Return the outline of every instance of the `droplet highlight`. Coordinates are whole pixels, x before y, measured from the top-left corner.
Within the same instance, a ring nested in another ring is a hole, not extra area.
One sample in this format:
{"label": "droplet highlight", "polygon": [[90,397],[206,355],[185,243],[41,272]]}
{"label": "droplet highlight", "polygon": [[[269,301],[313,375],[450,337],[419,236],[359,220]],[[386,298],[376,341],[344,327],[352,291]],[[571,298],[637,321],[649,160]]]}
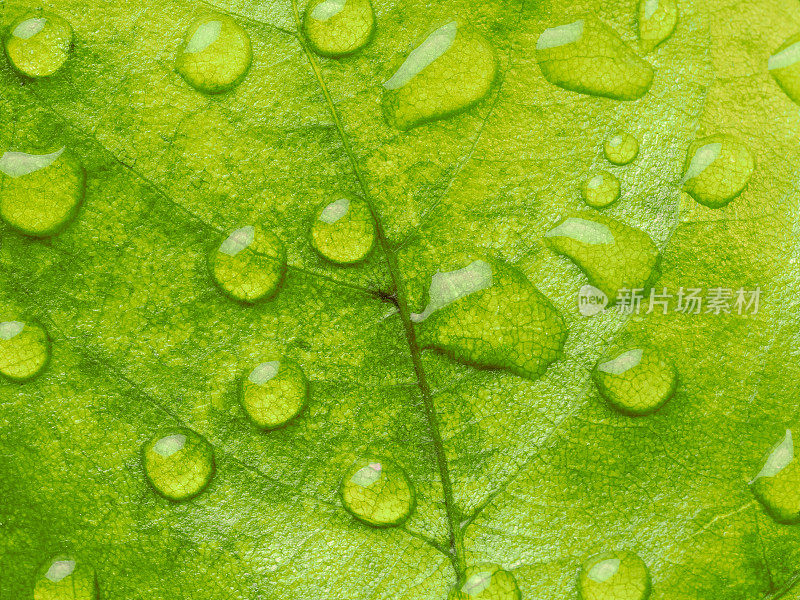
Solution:
{"label": "droplet highlight", "polygon": [[45,368],[50,358],[50,342],[46,331],[39,325],[17,321],[0,322],[0,374],[12,380],[21,382],[29,380],[40,374]]}
{"label": "droplet highlight", "polygon": [[59,555],[47,560],[38,570],[33,591],[33,600],[94,600],[98,598],[98,588],[95,569],[87,562],[68,555]]}
{"label": "droplet highlight", "polygon": [[768,60],[767,68],[775,81],[791,100],[800,105],[800,32],[787,39]]}
{"label": "droplet highlight", "polygon": [[468,566],[463,577],[451,591],[448,600],[521,600],[522,596],[513,574],[497,565],[489,563]]}
{"label": "droplet highlight", "polygon": [[678,20],[678,8],[676,0],[640,0],[638,8],[638,23],[640,43],[644,52],[649,52],[665,41],[674,33]]}
{"label": "droplet highlight", "polygon": [[604,208],[611,205],[619,199],[621,188],[619,180],[614,174],[606,171],[602,171],[593,175],[582,184],[581,189],[581,193],[585,203],[590,206],[596,208]]}
{"label": "droplet highlight", "polygon": [[143,463],[147,478],[157,492],[168,499],[176,501],[186,500],[195,496],[205,489],[213,476],[215,468],[213,447],[203,436],[191,430],[180,427],[174,427],[163,431],[145,443],[142,449]]}
{"label": "droplet highlight", "polygon": [[659,352],[652,347],[641,346],[623,350],[618,349],[597,364],[592,374],[594,380],[600,393],[612,407],[626,415],[637,416],[652,414],[665,404],[674,394],[677,384],[677,372],[673,364]]}
{"label": "droplet highlight", "polygon": [[353,196],[344,196],[328,204],[321,209],[311,227],[311,245],[323,257],[337,264],[356,264],[367,258],[374,248],[376,237],[376,229],[368,205],[363,199]]}
{"label": "droplet highlight", "polygon": [[625,551],[614,551],[596,554],[585,561],[581,568],[578,581],[579,595],[582,600],[645,600],[650,596],[651,584],[648,568],[639,556],[631,552]]}
{"label": "droplet highlight", "polygon": [[683,189],[697,202],[710,208],[720,208],[725,206],[744,191],[752,177],[755,167],[755,158],[747,146],[737,139],[727,135],[718,134],[697,140],[689,146],[684,169],[684,176],[681,182]]}
{"label": "droplet highlight", "polygon": [[639,150],[639,144],[637,139],[633,135],[623,132],[614,135],[604,142],[604,153],[608,161],[615,165],[621,166],[629,164],[638,156]]}
{"label": "droplet highlight", "polygon": [[320,55],[328,57],[339,57],[354,53],[364,47],[370,40],[375,28],[375,18],[370,0],[312,0],[307,7],[304,20],[304,33],[313,50]]}
{"label": "droplet highlight", "polygon": [[356,461],[346,472],[342,480],[340,490],[343,505],[356,518],[369,525],[382,527],[399,525],[409,517],[415,506],[415,492],[412,484],[404,470],[390,460],[375,458],[364,458]]}
{"label": "droplet highlight", "polygon": [[800,523],[800,469],[795,458],[793,435],[791,430],[787,429],[784,437],[770,451],[765,458],[762,468],[750,483],[750,487],[754,495],[770,516],[778,522],[784,524],[795,524]]}
{"label": "droplet highlight", "polygon": [[263,362],[250,369],[241,380],[240,399],[243,407],[253,423],[261,429],[268,430],[285,425],[299,414],[307,403],[308,395],[308,383],[302,368],[292,361],[285,359]]}
{"label": "droplet highlight", "polygon": [[52,75],[61,68],[70,55],[73,45],[73,30],[69,22],[60,16],[49,13],[24,16],[9,26],[9,33],[5,40],[5,51],[10,63],[14,69],[22,75],[33,78],[46,77]]}

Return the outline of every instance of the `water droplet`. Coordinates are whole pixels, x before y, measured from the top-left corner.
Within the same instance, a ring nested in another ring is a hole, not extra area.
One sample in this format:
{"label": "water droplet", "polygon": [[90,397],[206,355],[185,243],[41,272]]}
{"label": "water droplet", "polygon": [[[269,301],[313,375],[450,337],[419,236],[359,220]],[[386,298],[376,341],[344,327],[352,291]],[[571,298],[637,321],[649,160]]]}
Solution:
{"label": "water droplet", "polygon": [[454,587],[449,596],[448,600],[521,600],[522,596],[513,574],[497,565],[488,563],[484,563],[467,568],[461,581]]}
{"label": "water droplet", "polygon": [[763,467],[750,483],[751,489],[756,497],[768,513],[777,521],[784,524],[793,524],[800,523],[800,470],[795,460],[793,439],[791,430],[787,429],[784,438],[773,447],[765,459]]}
{"label": "water droplet", "polygon": [[545,235],[547,244],[556,252],[569,258],[577,264],[586,275],[590,284],[602,291],[613,303],[622,288],[634,289],[644,288],[653,273],[658,261],[658,250],[649,236],[644,232],[618,221],[596,213],[580,213],[575,216],[567,218]]}
{"label": "water droplet", "polygon": [[627,165],[637,157],[639,150],[638,140],[633,136],[627,133],[621,132],[616,134],[607,140],[604,145],[604,152],[608,161],[616,165]]}
{"label": "water droplet", "polygon": [[370,0],[312,0],[306,10],[304,22],[305,35],[315,52],[323,56],[334,57],[350,54],[364,47],[369,41],[375,29],[375,18]]}
{"label": "water droplet", "polygon": [[29,154],[21,152],[5,152],[0,158],[0,215],[13,228],[25,234],[38,237],[46,237],[59,232],[75,217],[85,194],[86,176],[82,165],[71,152],[63,148],[49,154]]}
{"label": "water droplet", "polygon": [[550,364],[560,357],[567,333],[563,320],[555,307],[530,282],[523,273],[511,266],[501,262],[480,258],[457,270],[433,274],[429,290],[427,305],[423,312],[411,315],[411,319],[418,324],[419,340],[422,346],[439,350],[461,362],[479,367],[504,369],[526,378],[535,379],[542,375]]}
{"label": "water droplet", "polygon": [[800,32],[787,39],[768,60],[768,70],[776,82],[794,103],[800,104]]}
{"label": "water droplet", "polygon": [[176,69],[189,85],[202,92],[213,94],[228,91],[240,83],[246,74],[252,62],[252,54],[251,43],[247,32],[231,18],[225,15],[215,14],[206,16],[193,22],[186,31],[183,43],[179,49],[175,64]]}
{"label": "water droplet", "polygon": [[623,551],[598,553],[586,560],[582,566],[579,577],[579,593],[582,600],[645,600],[649,597],[651,586],[649,572],[646,565],[639,556],[631,552]]}
{"label": "water droplet", "polygon": [[405,521],[413,511],[415,504],[415,494],[413,486],[402,468],[389,460],[374,458],[358,459],[346,472],[342,480],[340,490],[343,503],[346,509],[364,523],[375,526],[391,526],[398,525]]}
{"label": "water droplet", "polygon": [[411,51],[406,59],[391,78],[384,83],[385,91],[383,101],[384,114],[389,124],[401,130],[408,130],[419,124],[452,116],[469,108],[487,95],[497,75],[497,62],[493,47],[486,39],[470,27],[453,21],[436,29]]}
{"label": "water droplet", "polygon": [[57,15],[46,13],[35,15],[29,15],[15,21],[9,28],[9,33],[5,41],[6,54],[11,65],[22,75],[34,78],[49,76],[56,72],[66,61],[72,49],[73,41],[73,31],[69,22]]}
{"label": "water droplet", "polygon": [[33,378],[43,371],[50,358],[50,345],[49,338],[45,330],[38,325],[16,321],[0,322],[0,373],[10,379],[17,381],[25,381]]}
{"label": "water droplet", "polygon": [[612,173],[605,171],[601,171],[590,178],[582,185],[581,192],[584,200],[587,205],[596,208],[604,208],[616,202],[620,195],[620,183],[617,177]]}
{"label": "water droplet", "polygon": [[640,0],[638,10],[639,37],[643,52],[649,52],[671,36],[675,29],[678,19],[678,9],[676,0]]}
{"label": "water droplet", "polygon": [[627,415],[636,416],[651,414],[661,407],[674,393],[677,383],[677,373],[672,363],[653,348],[642,346],[625,350],[617,349],[598,363],[593,372],[593,377],[600,393],[614,408]]}
{"label": "water droplet", "polygon": [[683,189],[699,203],[711,208],[719,208],[725,206],[740,194],[747,186],[755,168],[755,160],[747,145],[728,135],[718,134],[694,141],[689,147],[684,169],[685,174],[681,182]]}
{"label": "water droplet", "polygon": [[339,264],[354,264],[362,261],[368,256],[374,247],[376,236],[375,226],[367,204],[363,199],[353,196],[343,196],[321,209],[311,229],[311,243],[313,248],[326,259]]}
{"label": "water droplet", "polygon": [[60,555],[47,560],[40,568],[36,577],[33,594],[34,600],[95,600],[98,596],[98,589],[95,570],[89,563],[67,555]]}
{"label": "water droplet", "polygon": [[308,395],[308,384],[304,373],[300,366],[289,360],[283,359],[264,362],[254,367],[241,379],[240,397],[242,405],[255,425],[263,429],[270,429],[282,426],[298,415],[306,404]]}
{"label": "water droplet", "polygon": [[283,280],[287,267],[285,246],[278,237],[258,226],[245,226],[234,231],[224,239],[218,249],[211,253],[209,260],[209,266],[213,279],[227,295],[236,300],[249,303],[273,297]]}
{"label": "water droplet", "polygon": [[173,427],[158,434],[145,444],[142,449],[145,472],[154,489],[168,499],[177,501],[189,499],[202,491],[210,481],[215,470],[213,446],[203,437],[194,431],[180,427]]}
{"label": "water droplet", "polygon": [[538,38],[536,50],[538,63],[546,79],[556,85],[570,91],[622,100],[635,100],[646,94],[652,84],[653,72],[651,65],[640,58],[619,38],[615,32],[595,18],[589,16],[574,22],[545,30]]}

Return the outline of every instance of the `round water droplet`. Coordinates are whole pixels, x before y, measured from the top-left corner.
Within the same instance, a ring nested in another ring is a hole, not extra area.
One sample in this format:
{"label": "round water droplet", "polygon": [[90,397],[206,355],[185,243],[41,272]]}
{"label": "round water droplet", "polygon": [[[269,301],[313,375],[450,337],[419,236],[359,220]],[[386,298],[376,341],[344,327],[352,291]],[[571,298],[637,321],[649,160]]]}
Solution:
{"label": "round water droplet", "polygon": [[405,521],[413,511],[415,504],[415,493],[412,485],[402,468],[391,461],[377,458],[358,459],[346,472],[342,480],[340,489],[342,501],[346,509],[364,523],[374,526],[391,526],[398,525]]}
{"label": "round water droplet", "polygon": [[189,85],[202,92],[213,94],[228,91],[240,83],[245,76],[252,62],[252,52],[250,39],[246,31],[227,15],[215,14],[206,16],[192,23],[186,31],[184,41],[179,49],[175,64],[176,69]]}
{"label": "round water droplet", "polygon": [[689,147],[684,169],[685,173],[681,182],[684,190],[699,203],[710,208],[719,208],[728,204],[746,188],[755,168],[755,159],[747,146],[737,139],[727,135],[718,134],[694,141]]}
{"label": "round water droplet", "polygon": [[0,158],[0,214],[9,226],[25,234],[38,237],[46,237],[59,232],[75,217],[85,194],[86,176],[82,165],[72,153],[63,148],[47,154],[29,154],[21,152],[5,152]]}
{"label": "round water droplet", "polygon": [[652,84],[653,70],[650,64],[640,58],[608,27],[594,17],[588,16],[579,20],[547,29],[539,36],[536,47],[537,59],[543,74],[548,81],[566,90],[620,100],[635,100],[646,94]]}
{"label": "round water droplet", "polygon": [[800,469],[795,458],[792,431],[787,429],[784,438],[775,445],[766,456],[761,470],[750,483],[751,489],[758,500],[770,516],[780,523],[787,524],[795,524],[800,523]]}
{"label": "round water droplet", "polygon": [[210,256],[209,266],[213,279],[225,293],[235,300],[251,303],[274,296],[283,280],[287,267],[285,246],[278,237],[258,226],[245,226],[232,232]]}
{"label": "round water droplet", "polygon": [[604,171],[595,174],[584,182],[581,188],[582,197],[587,205],[596,208],[604,208],[616,202],[620,195],[620,183],[617,177],[612,173]]}
{"label": "round water droplet", "polygon": [[323,56],[334,57],[350,54],[364,47],[369,41],[375,28],[375,18],[370,0],[312,0],[306,10],[304,22],[304,32],[314,51]]}
{"label": "round water droplet", "polygon": [[800,32],[785,41],[768,60],[768,70],[776,82],[794,103],[800,104]]}
{"label": "round water droplet", "polygon": [[72,49],[73,41],[73,31],[69,22],[59,16],[47,12],[35,15],[29,15],[16,20],[9,28],[9,33],[5,41],[5,50],[10,63],[20,74],[34,78],[49,76],[56,72],[66,61]]}
{"label": "round water droplet", "polygon": [[142,453],[145,472],[148,479],[156,491],[168,499],[177,501],[189,499],[202,491],[211,480],[215,468],[213,447],[204,437],[193,431],[179,426],[164,430],[142,446]]}
{"label": "round water droplet", "polygon": [[653,348],[642,346],[636,348],[615,350],[597,364],[593,372],[593,378],[601,394],[614,408],[627,415],[636,416],[651,414],[664,405],[674,393],[677,385],[677,372],[672,363]]}
{"label": "round water droplet", "polygon": [[472,566],[467,568],[463,577],[450,593],[448,600],[521,600],[522,596],[515,579],[512,573],[494,564],[486,563]]}
{"label": "round water droplet", "polygon": [[248,371],[241,380],[240,397],[243,407],[255,425],[263,429],[270,429],[282,426],[298,415],[306,404],[308,395],[308,384],[304,373],[300,366],[289,360],[284,359],[260,363]]}
{"label": "round water droplet", "polygon": [[0,322],[0,373],[10,379],[17,381],[25,381],[31,379],[41,373],[48,363],[50,356],[50,345],[49,338],[45,330],[39,325],[17,321]]}
{"label": "round water droplet", "polygon": [[578,584],[581,600],[645,600],[649,597],[651,586],[648,568],[639,556],[631,552],[625,551],[615,551],[596,554],[585,561],[580,572]]}
{"label": "round water droplet", "polygon": [[367,204],[363,199],[352,196],[344,196],[328,204],[319,211],[311,229],[311,243],[315,250],[326,259],[339,264],[355,264],[365,259],[373,249],[376,237],[375,226]]}
{"label": "round water droplet", "polygon": [[494,50],[489,42],[469,26],[452,21],[435,30],[413,49],[391,78],[384,83],[383,110],[388,123],[401,130],[407,130],[419,124],[452,116],[469,108],[487,95],[497,75],[497,62]]}
{"label": "round water droplet", "polygon": [[614,135],[607,140],[604,145],[604,152],[608,161],[616,165],[627,165],[637,157],[639,150],[638,140],[633,136],[627,133],[621,132]]}
{"label": "round water droplet", "polygon": [[33,594],[34,600],[95,600],[99,596],[95,570],[89,563],[68,555],[59,555],[48,560],[40,567],[36,577]]}
{"label": "round water droplet", "polygon": [[676,0],[640,0],[638,8],[638,19],[640,43],[644,52],[649,52],[671,36],[675,29],[678,19],[678,8]]}

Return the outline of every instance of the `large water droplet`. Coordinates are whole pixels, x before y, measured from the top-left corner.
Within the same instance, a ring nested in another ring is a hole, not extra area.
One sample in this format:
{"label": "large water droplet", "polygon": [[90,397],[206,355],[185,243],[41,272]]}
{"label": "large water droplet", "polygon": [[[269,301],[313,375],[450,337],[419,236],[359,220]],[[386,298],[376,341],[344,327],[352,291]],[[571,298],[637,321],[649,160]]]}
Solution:
{"label": "large water droplet", "polygon": [[355,264],[365,259],[373,249],[376,237],[375,225],[366,202],[362,199],[354,196],[344,196],[328,204],[319,211],[311,229],[311,243],[315,250],[326,259],[339,264]]}
{"label": "large water droplet", "polygon": [[513,574],[497,565],[487,563],[472,566],[466,569],[463,577],[450,593],[448,600],[521,600],[522,596]]}
{"label": "large water droplet", "polygon": [[89,563],[68,555],[59,555],[48,560],[42,565],[37,573],[33,593],[34,600],[95,600],[98,596],[98,589],[95,570]]}
{"label": "large water droplet", "polygon": [[675,29],[678,19],[678,8],[676,0],[640,0],[638,8],[638,19],[640,43],[644,52],[649,52],[671,36]]}
{"label": "large water droplet", "polygon": [[800,32],[785,41],[768,60],[768,70],[776,82],[794,103],[800,104]]}
{"label": "large water droplet", "polygon": [[5,152],[0,158],[0,215],[13,228],[25,234],[40,237],[50,236],[62,230],[76,215],[85,195],[86,177],[83,167],[71,152],[63,148],[47,154],[29,154],[21,152]]}
{"label": "large water droplet", "polygon": [[282,426],[298,415],[306,404],[308,396],[308,383],[302,368],[292,361],[283,359],[260,363],[246,373],[241,382],[240,395],[242,405],[255,425],[263,429],[270,429]]}
{"label": "large water droplet", "polygon": [[402,468],[391,461],[377,458],[364,458],[356,461],[346,472],[342,480],[340,489],[342,501],[346,509],[362,522],[374,526],[391,526],[398,525],[405,521],[413,511],[415,504],[415,492],[413,486]]}
{"label": "large water droplet", "polygon": [[597,364],[593,372],[593,377],[602,396],[616,409],[625,414],[636,416],[651,414],[663,405],[674,393],[677,383],[677,372],[670,361],[653,348],[642,346],[630,349],[617,349]]}
{"label": "large water droplet", "polygon": [[428,302],[424,312],[411,315],[412,320],[418,324],[419,340],[423,347],[435,348],[461,362],[479,367],[504,369],[526,378],[535,379],[542,375],[550,364],[560,357],[567,333],[564,322],[557,310],[530,282],[522,272],[507,264],[485,258],[477,258],[462,268],[433,275],[428,294]]}
{"label": "large water droplet", "polygon": [[222,290],[233,299],[249,303],[270,298],[276,293],[284,277],[287,267],[285,246],[278,237],[258,226],[245,226],[234,231],[224,239],[218,249],[212,252],[209,259],[209,267],[213,278]]}
{"label": "large water droplet", "polygon": [[538,38],[536,50],[538,62],[543,74],[548,81],[567,90],[619,100],[634,100],[643,96],[650,88],[654,76],[651,65],[640,58],[608,27],[595,18],[588,16],[579,20],[545,30]]}
{"label": "large water droplet", "polygon": [[448,117],[467,109],[487,95],[497,75],[497,62],[493,47],[485,38],[468,26],[452,21],[436,29],[414,48],[392,77],[384,83],[383,109],[388,123],[401,130],[407,130],[422,123]]}
{"label": "large water droplet", "polygon": [[203,437],[194,431],[181,427],[172,427],[161,432],[149,440],[142,448],[143,461],[146,475],[155,490],[168,499],[177,501],[189,499],[202,491],[212,479],[215,468],[213,446]]}
{"label": "large water droplet", "polygon": [[581,600],[646,600],[650,593],[651,586],[649,572],[646,565],[638,555],[627,551],[615,551],[596,554],[585,561],[581,569],[578,583]]}
{"label": "large water droplet", "polygon": [[73,41],[73,30],[68,21],[54,14],[43,13],[23,17],[12,23],[5,41],[6,54],[10,63],[20,74],[34,78],[49,76],[56,72],[66,61],[72,49]]}
{"label": "large water droplet", "polygon": [[16,321],[0,322],[0,373],[10,379],[17,381],[25,381],[33,378],[43,371],[50,358],[50,345],[49,338],[45,330],[38,325]]}
{"label": "large water droplet", "polygon": [[306,10],[304,22],[304,32],[314,51],[321,55],[331,57],[343,56],[354,52],[365,46],[372,36],[375,26],[375,18],[370,0],[312,0]]}
{"label": "large water droplet", "polygon": [[193,22],[186,31],[184,41],[179,49],[175,64],[176,71],[194,88],[204,93],[219,93],[227,91],[239,84],[246,74],[252,62],[252,54],[251,43],[247,32],[231,18],[225,15],[215,14],[206,16]]}
{"label": "large water droplet", "polygon": [[699,203],[711,208],[719,208],[725,206],[740,194],[747,186],[755,168],[755,160],[747,145],[728,135],[718,134],[694,141],[689,147],[684,169],[685,173],[681,182],[684,190]]}
{"label": "large water droplet", "polygon": [[612,173],[606,171],[602,171],[595,174],[584,182],[581,188],[582,197],[587,205],[596,208],[604,208],[614,203],[620,197],[620,183],[618,178]]}
{"label": "large water droplet", "polygon": [[644,232],[613,219],[594,213],[580,213],[566,219],[546,234],[546,242],[555,251],[573,260],[586,275],[590,283],[601,290],[614,303],[620,289],[643,289],[653,273],[658,261],[658,250],[649,236]]}
{"label": "large water droplet", "polygon": [[616,165],[627,165],[637,157],[639,150],[638,140],[633,136],[624,132],[620,132],[609,138],[604,144],[604,152],[608,161]]}
{"label": "large water droplet", "polygon": [[751,489],[756,497],[768,513],[777,521],[784,524],[793,524],[800,523],[800,469],[795,458],[793,438],[791,430],[787,429],[784,438],[773,447],[765,458],[763,467],[750,483]]}

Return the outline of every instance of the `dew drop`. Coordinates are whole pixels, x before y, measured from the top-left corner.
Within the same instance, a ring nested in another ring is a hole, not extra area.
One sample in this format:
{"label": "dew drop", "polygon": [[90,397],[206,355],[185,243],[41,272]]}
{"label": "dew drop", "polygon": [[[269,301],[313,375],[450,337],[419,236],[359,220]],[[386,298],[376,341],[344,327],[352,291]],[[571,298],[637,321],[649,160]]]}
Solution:
{"label": "dew drop", "polygon": [[383,110],[388,123],[401,130],[408,130],[419,124],[449,117],[468,109],[487,95],[497,77],[497,62],[494,50],[490,43],[471,27],[452,21],[435,30],[413,49],[391,78],[384,83]]}
{"label": "dew drop", "polygon": [[372,457],[357,460],[346,472],[342,480],[340,489],[342,501],[346,509],[358,519],[367,524],[378,527],[399,525],[407,519],[414,510],[415,502],[414,488],[403,469],[391,461]]}
{"label": "dew drop", "polygon": [[375,29],[375,21],[373,9],[370,0],[312,0],[306,10],[304,22],[304,32],[314,51],[322,56],[333,57],[348,55],[364,47],[369,41]]}
{"label": "dew drop", "polygon": [[487,563],[472,566],[466,569],[463,577],[450,593],[448,600],[521,600],[522,596],[513,574],[497,565]]}
{"label": "dew drop", "polygon": [[536,49],[538,63],[546,79],[556,85],[570,91],[621,100],[635,100],[646,94],[652,84],[653,72],[651,65],[640,58],[608,27],[594,17],[588,16],[574,22],[546,29],[538,38]]}
{"label": "dew drop", "polygon": [[250,370],[242,377],[240,391],[240,400],[249,417],[256,426],[266,430],[282,426],[298,415],[305,406],[308,396],[308,384],[305,374],[300,366],[289,360],[284,359],[260,363]]}
{"label": "dew drop", "polygon": [[587,205],[596,208],[604,208],[616,202],[620,195],[620,183],[617,177],[612,173],[604,171],[595,174],[584,182],[581,188],[582,197]]}
{"label": "dew drop", "polygon": [[70,23],[61,17],[53,14],[45,13],[34,16],[30,15],[20,18],[9,27],[9,33],[5,41],[5,50],[10,63],[20,74],[33,78],[49,76],[58,71],[68,58],[73,46],[73,31]]}
{"label": "dew drop", "polygon": [[21,152],[6,152],[0,156],[0,214],[7,224],[22,233],[37,237],[45,237],[56,234],[69,224],[76,215],[84,198],[86,186],[86,176],[83,166],[71,152],[63,147],[49,154],[29,154]]}
{"label": "dew drop", "polygon": [[785,524],[793,524],[800,523],[800,470],[795,459],[792,431],[787,429],[784,438],[773,447],[765,458],[763,467],[750,483],[751,490],[770,516],[780,523]]}
{"label": "dew drop", "polygon": [[670,37],[674,31],[678,20],[678,8],[676,0],[640,0],[638,8],[638,19],[640,44],[644,52],[649,52]]}
{"label": "dew drop", "polygon": [[16,381],[24,381],[32,379],[43,371],[49,360],[51,352],[49,338],[45,330],[38,325],[16,321],[0,322],[0,373],[10,379]]}
{"label": "dew drop", "polygon": [[287,266],[285,246],[278,237],[258,226],[245,226],[234,231],[225,238],[217,249],[212,252],[209,258],[209,267],[212,277],[224,293],[238,301],[250,303],[273,297],[284,278]]}
{"label": "dew drop", "polygon": [[800,104],[800,32],[787,39],[768,60],[768,70],[776,82],[794,103]]}
{"label": "dew drop", "polygon": [[616,165],[626,165],[633,161],[638,155],[639,151],[639,144],[637,139],[629,133],[621,132],[614,135],[607,140],[604,145],[604,152],[608,161]]}
{"label": "dew drop", "polygon": [[684,169],[685,173],[681,182],[683,189],[699,203],[710,208],[719,208],[725,206],[740,194],[747,186],[755,168],[755,160],[747,145],[728,135],[718,134],[694,141],[689,147]]}
{"label": "dew drop", "polygon": [[240,83],[246,74],[252,62],[252,54],[251,43],[247,32],[231,18],[225,15],[215,14],[206,16],[193,22],[187,30],[175,62],[175,68],[188,84],[202,92],[211,94],[228,91]]}
{"label": "dew drop", "polygon": [[203,437],[194,431],[180,427],[173,427],[160,433],[144,444],[142,451],[145,474],[156,491],[168,499],[177,501],[189,499],[202,491],[210,481],[215,470],[213,446]]}
{"label": "dew drop", "polygon": [[370,253],[375,245],[376,235],[375,225],[368,206],[363,199],[353,196],[344,196],[326,205],[320,210],[311,228],[311,245],[323,257],[337,264],[353,264],[363,261]]}
{"label": "dew drop", "polygon": [[615,551],[596,554],[585,561],[580,571],[578,584],[581,600],[645,600],[649,597],[651,586],[649,572],[647,567],[639,556],[633,553],[625,551]]}
{"label": "dew drop", "polygon": [[95,570],[89,563],[68,555],[59,555],[48,560],[40,567],[36,577],[33,594],[34,600],[95,600],[98,596],[98,589]]}

